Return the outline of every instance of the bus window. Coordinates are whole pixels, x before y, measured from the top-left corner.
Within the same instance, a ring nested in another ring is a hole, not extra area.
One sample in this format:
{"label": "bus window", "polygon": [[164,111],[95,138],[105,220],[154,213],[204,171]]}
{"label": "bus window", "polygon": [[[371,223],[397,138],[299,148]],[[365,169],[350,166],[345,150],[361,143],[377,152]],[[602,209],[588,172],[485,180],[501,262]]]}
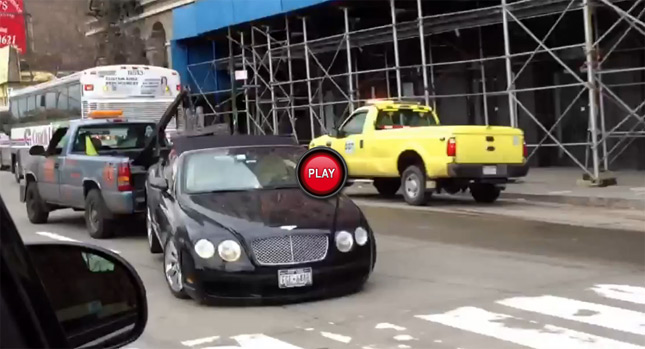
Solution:
{"label": "bus window", "polygon": [[27,96],[23,97],[20,97],[18,100],[20,112],[20,117],[24,117],[27,115],[25,115],[27,111]]}
{"label": "bus window", "polygon": [[19,118],[20,116],[18,101],[16,100],[11,99],[10,102],[10,111],[13,117],[15,118]]}
{"label": "bus window", "polygon": [[74,84],[70,85],[68,89],[69,91],[69,110],[74,114],[79,114],[80,116],[81,108],[81,90],[79,82]]}
{"label": "bus window", "polygon": [[59,87],[57,92],[58,98],[57,109],[62,110],[67,110],[68,108],[68,95],[66,87],[62,86],[64,87]]}
{"label": "bus window", "polygon": [[56,109],[56,92],[47,92],[45,98],[45,105],[47,109]]}
{"label": "bus window", "polygon": [[36,107],[36,101],[35,96],[31,95],[27,97],[27,103],[26,114],[29,113],[33,112]]}

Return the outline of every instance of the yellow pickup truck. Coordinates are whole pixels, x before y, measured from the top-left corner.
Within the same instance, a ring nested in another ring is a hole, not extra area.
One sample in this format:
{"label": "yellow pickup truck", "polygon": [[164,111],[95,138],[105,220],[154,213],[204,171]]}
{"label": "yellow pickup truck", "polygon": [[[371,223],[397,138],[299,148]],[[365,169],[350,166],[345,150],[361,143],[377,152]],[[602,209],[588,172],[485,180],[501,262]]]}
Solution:
{"label": "yellow pickup truck", "polygon": [[373,179],[373,184],[381,195],[394,196],[400,188],[407,203],[414,205],[424,205],[433,192],[439,193],[443,191],[452,194],[469,190],[476,202],[489,203],[496,201],[509,179],[526,176],[528,169],[523,131],[517,128],[500,126],[452,125],[440,125],[440,120],[432,108],[419,104],[386,100],[372,102],[356,110],[336,129],[325,135],[312,140],[308,147],[326,146],[338,151],[344,158],[347,164],[350,178]]}

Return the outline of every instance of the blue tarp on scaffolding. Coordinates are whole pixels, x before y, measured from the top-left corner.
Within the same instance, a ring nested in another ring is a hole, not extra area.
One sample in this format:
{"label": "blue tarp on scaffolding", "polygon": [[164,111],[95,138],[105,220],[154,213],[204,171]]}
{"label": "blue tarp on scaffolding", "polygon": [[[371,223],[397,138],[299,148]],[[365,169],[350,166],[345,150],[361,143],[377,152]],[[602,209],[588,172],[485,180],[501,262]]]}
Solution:
{"label": "blue tarp on scaffolding", "polygon": [[206,63],[218,58],[214,43],[200,36],[232,26],[260,19],[275,16],[335,0],[198,0],[192,4],[173,9],[173,39],[171,43],[172,64],[174,69],[178,71],[182,80],[182,84],[189,86],[193,93],[212,93],[218,90],[225,90],[230,88],[230,78],[227,71],[214,71],[211,65]]}
{"label": "blue tarp on scaffolding", "polygon": [[180,40],[194,37],[230,26],[277,15],[323,3],[334,0],[198,0],[192,4],[173,9],[173,40]]}

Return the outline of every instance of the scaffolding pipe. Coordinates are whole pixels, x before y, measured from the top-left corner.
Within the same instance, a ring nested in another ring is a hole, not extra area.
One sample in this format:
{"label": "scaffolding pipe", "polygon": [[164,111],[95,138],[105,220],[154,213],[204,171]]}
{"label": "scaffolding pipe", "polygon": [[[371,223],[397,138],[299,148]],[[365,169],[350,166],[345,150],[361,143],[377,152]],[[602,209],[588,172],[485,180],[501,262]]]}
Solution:
{"label": "scaffolding pipe", "polygon": [[422,4],[422,0],[417,0],[418,23],[419,29],[420,50],[421,56],[422,73],[425,104],[429,106],[429,96],[428,77],[426,64],[425,39],[423,19]]}
{"label": "scaffolding pipe", "polygon": [[[488,104],[487,98],[486,79],[484,63],[483,60],[480,64],[481,83],[483,96],[484,119],[485,125],[489,125]],[[479,52],[480,58],[483,58],[483,52],[482,35],[481,26],[478,31],[479,47]]]}
{"label": "scaffolding pipe", "polygon": [[[244,88],[245,103],[246,125],[246,133],[250,135],[250,124],[249,101],[248,88]],[[240,32],[240,43],[242,48],[242,52],[243,68],[246,72],[247,67],[247,63],[246,56],[244,48],[244,44],[245,40],[244,36],[244,32]],[[244,81],[246,85],[247,79],[244,80]]]}
{"label": "scaffolding pipe", "polygon": [[591,5],[588,0],[583,0],[584,31],[585,33],[585,47],[587,70],[587,78],[589,98],[589,124],[591,135],[591,144],[592,158],[593,174],[594,180],[599,180],[599,175],[598,139],[598,132],[596,123],[597,111],[596,97],[597,89],[594,73],[595,69],[595,51],[593,45],[593,33]]}
{"label": "scaffolding pipe", "polygon": [[276,135],[278,134],[278,126],[276,106],[275,98],[274,75],[272,53],[271,37],[269,34],[270,29],[267,25],[266,29],[267,45],[267,51],[269,64],[269,68],[270,80],[269,78],[270,87],[272,111],[272,124],[273,134]]}
{"label": "scaffolding pipe", "polygon": [[[255,95],[254,99],[256,112],[254,116],[256,120],[256,126],[257,124],[258,118],[260,114],[260,104],[258,103],[259,95],[259,87],[257,61],[257,56],[255,42],[255,32],[252,28],[251,33],[251,39],[252,59],[254,75],[254,79]],[[253,134],[256,134],[257,131],[262,130],[261,132],[264,133],[262,129],[263,125],[263,121],[262,120],[259,126],[259,130],[254,127]]]}
{"label": "scaffolding pipe", "polygon": [[[607,143],[605,138],[606,132],[605,114],[604,101],[604,97],[602,91],[602,75],[596,73],[596,78],[600,85],[598,92],[599,105],[601,138],[600,143],[601,141],[602,150],[603,168],[605,172],[609,171],[609,164],[607,155]],[[595,33],[599,33],[598,24],[598,20],[597,16],[594,16],[594,29]],[[602,71],[602,60],[598,64],[598,69]],[[593,47],[597,47],[595,43],[594,43]],[[599,57],[596,56],[597,62]],[[629,29],[625,32],[628,33]],[[620,38],[622,39],[624,36]]]}
{"label": "scaffolding pipe", "polygon": [[433,99],[432,103],[433,105],[433,109],[436,113],[437,108],[437,104],[435,96],[436,95],[435,76],[435,72],[433,60],[432,45],[432,44],[429,37],[428,40],[428,58],[430,66],[430,80],[432,91]]}
{"label": "scaffolding pipe", "polygon": [[398,41],[398,37],[396,23],[396,15],[395,0],[390,0],[390,4],[392,24],[392,29],[394,52],[395,64],[397,84],[397,95],[400,99],[402,96],[402,86],[400,66],[399,55]]}
{"label": "scaffolding pipe", "polygon": [[238,132],[237,128],[238,122],[237,99],[236,98],[237,96],[235,82],[236,84],[235,75],[235,70],[233,56],[233,48],[232,33],[230,25],[228,28],[228,38],[229,56],[230,60],[229,65],[230,80],[231,86],[231,107],[233,119],[233,134],[237,134]]}
{"label": "scaffolding pipe", "polygon": [[390,97],[391,99],[391,89],[390,80],[389,67],[388,63],[387,52],[384,53],[384,58],[385,68],[384,68],[386,79],[386,90],[388,100]]}
{"label": "scaffolding pipe", "polygon": [[511,60],[510,38],[509,35],[507,0],[502,0],[503,34],[504,40],[505,62],[506,67],[507,87],[509,109],[510,125],[512,127],[516,127],[517,124],[515,104],[514,88],[512,83],[513,79]]}
{"label": "scaffolding pipe", "polygon": [[289,94],[290,104],[290,114],[289,116],[293,134],[298,143],[298,138],[295,125],[295,106],[293,78],[293,72],[291,50],[291,34],[289,20],[288,16],[285,16],[286,40],[287,50],[288,68],[289,82],[290,80],[289,88],[290,96]]}
{"label": "scaffolding pipe", "polygon": [[350,104],[349,103],[350,113],[354,111],[354,99],[355,94],[353,81],[352,70],[352,57],[351,53],[350,32],[349,19],[348,8],[345,7],[342,9],[344,14],[345,32],[346,53],[348,77],[347,78],[349,90]]}
{"label": "scaffolding pipe", "polygon": [[302,18],[303,36],[303,40],[305,52],[305,62],[307,82],[308,96],[310,123],[311,140],[315,137],[314,122],[313,102],[312,97],[311,77],[309,57],[310,53],[309,51],[307,29],[307,25],[306,18],[304,17]]}

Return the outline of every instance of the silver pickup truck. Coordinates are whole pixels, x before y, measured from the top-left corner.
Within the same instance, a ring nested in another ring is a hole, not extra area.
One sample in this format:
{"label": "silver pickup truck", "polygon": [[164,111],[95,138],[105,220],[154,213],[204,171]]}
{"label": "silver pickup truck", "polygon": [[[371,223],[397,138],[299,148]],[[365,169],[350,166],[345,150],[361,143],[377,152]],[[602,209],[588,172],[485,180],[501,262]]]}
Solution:
{"label": "silver pickup truck", "polygon": [[145,210],[145,183],[148,164],[136,161],[148,142],[155,135],[156,124],[152,122],[117,118],[105,119],[71,121],[68,127],[61,127],[55,131],[47,148],[37,145],[30,148],[31,161],[24,168],[25,180],[21,182],[21,201],[25,202],[29,220],[35,224],[46,223],[50,212],[58,209],[69,208],[85,211],[85,221],[90,235],[94,238],[108,238],[114,234],[116,221],[124,216],[136,214]]}

